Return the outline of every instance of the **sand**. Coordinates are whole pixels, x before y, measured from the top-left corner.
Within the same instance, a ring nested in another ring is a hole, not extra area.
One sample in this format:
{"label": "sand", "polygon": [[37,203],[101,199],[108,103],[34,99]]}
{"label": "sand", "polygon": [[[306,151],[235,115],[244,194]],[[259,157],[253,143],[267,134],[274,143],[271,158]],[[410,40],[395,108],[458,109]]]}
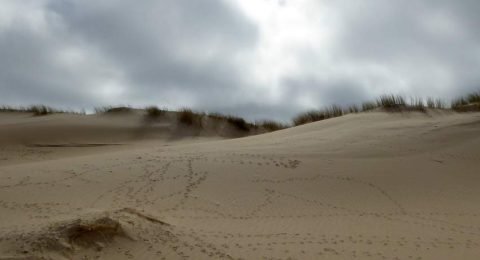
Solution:
{"label": "sand", "polygon": [[139,136],[137,121],[122,117],[110,118],[73,115],[56,115],[36,117],[18,113],[0,113],[0,259],[436,259],[480,259],[480,113],[452,113],[431,111],[428,115],[416,113],[393,114],[377,112],[355,114],[261,135],[234,139],[180,136],[171,139],[172,131],[166,131],[171,125],[160,125]]}

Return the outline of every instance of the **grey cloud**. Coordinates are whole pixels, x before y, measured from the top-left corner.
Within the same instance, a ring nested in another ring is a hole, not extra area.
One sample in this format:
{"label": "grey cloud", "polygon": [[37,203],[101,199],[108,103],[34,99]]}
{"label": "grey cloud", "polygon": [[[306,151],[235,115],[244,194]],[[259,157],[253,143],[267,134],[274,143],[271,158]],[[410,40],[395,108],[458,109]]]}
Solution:
{"label": "grey cloud", "polygon": [[0,34],[0,57],[2,57],[0,64],[0,86],[1,92],[0,101],[7,104],[20,104],[24,105],[28,104],[45,103],[65,107],[77,108],[94,104],[96,102],[88,102],[88,99],[93,99],[90,94],[85,91],[87,89],[78,87],[85,84],[82,79],[82,75],[78,75],[79,71],[71,71],[53,62],[55,54],[59,48],[63,47],[62,42],[58,42],[53,36],[47,33],[35,31],[27,25],[19,23],[15,27],[7,29]]}
{"label": "grey cloud", "polygon": [[[480,65],[480,19],[478,15],[480,8],[478,1],[469,0],[465,1],[387,1],[372,0],[359,2],[353,4],[349,1],[342,1],[342,7],[336,7],[341,10],[342,28],[336,41],[340,55],[359,66],[363,63],[369,63],[380,64],[407,81],[410,87],[409,92],[415,94],[426,95],[438,93],[448,96],[460,91],[461,92],[472,90],[472,85],[480,83],[480,78],[474,70]],[[453,77],[451,85],[438,77],[439,73]],[[442,85],[450,85],[443,89]]]}
{"label": "grey cloud", "polygon": [[[42,11],[47,21],[45,31],[37,32],[26,26],[16,23],[8,27],[6,31],[0,32],[0,50],[2,54],[0,82],[3,91],[2,102],[11,101],[19,103],[46,103],[63,106],[73,104],[80,106],[90,106],[103,104],[105,100],[98,98],[99,86],[93,86],[101,79],[110,77],[119,84],[127,87],[115,102],[120,103],[146,104],[165,103],[174,104],[187,101],[191,103],[177,105],[196,105],[223,101],[224,105],[239,99],[246,78],[243,74],[244,69],[239,67],[238,61],[255,47],[257,36],[256,26],[248,21],[243,14],[236,10],[228,2],[205,0],[188,2],[182,1],[165,0],[136,2],[128,1],[49,1]],[[88,54],[87,63],[92,63],[91,72],[71,71],[80,67],[77,63],[72,69],[62,67],[55,63],[54,59],[62,49],[77,48]],[[179,97],[186,97],[184,101],[174,102]],[[113,74],[103,71],[116,71]],[[22,21],[22,17],[18,17],[17,21]],[[240,59],[234,59],[238,55]]]}
{"label": "grey cloud", "polygon": [[242,84],[242,71],[231,57],[245,53],[254,48],[257,37],[256,27],[243,17],[243,15],[224,2],[207,0],[184,2],[186,1],[165,0],[163,1],[144,1],[140,4],[132,1],[108,1],[100,5],[95,1],[73,1],[59,5],[51,4],[51,9],[58,13],[66,23],[70,31],[101,49],[100,51],[124,71],[132,87],[129,97],[137,95],[144,96],[149,93],[167,94],[173,91],[179,91],[185,95],[192,95],[200,103],[211,102],[222,97],[227,98],[239,91]]}
{"label": "grey cloud", "polygon": [[[298,62],[306,69],[296,75],[284,75],[282,82],[283,89],[292,102],[297,103],[314,100],[318,102],[314,107],[319,107],[331,104],[351,104],[374,98],[378,95],[388,93],[397,93],[412,96],[430,96],[448,99],[480,88],[480,76],[476,71],[480,64],[480,3],[474,0],[460,1],[391,1],[373,0],[356,2],[344,1],[321,1],[319,9],[328,6],[338,19],[334,29],[335,35],[331,44],[333,48],[328,50],[332,60],[326,63],[321,57],[325,50],[308,48],[298,51]],[[310,68],[317,68],[313,72]]]}
{"label": "grey cloud", "polygon": [[[368,99],[369,98],[368,91],[359,82],[354,79],[344,78],[328,79],[324,79],[312,77],[306,78],[286,78],[282,83],[285,92],[285,96],[289,97],[291,103],[296,104],[296,106],[302,108],[302,102],[307,96],[313,103],[317,103],[312,107],[308,107],[311,109],[318,108],[335,104],[344,106],[359,103]],[[303,109],[307,109],[305,106]]]}
{"label": "grey cloud", "polygon": [[[337,21],[331,24],[332,37],[328,49],[306,44],[296,49],[285,49],[287,58],[294,57],[299,70],[283,71],[274,80],[259,82],[252,71],[256,68],[258,49],[262,47],[262,31],[257,23],[249,18],[231,0],[201,0],[191,1],[163,0],[131,1],[55,0],[29,1],[24,5],[14,0],[0,2],[23,7],[10,23],[4,24],[0,21],[0,103],[17,104],[45,103],[56,106],[77,108],[111,104],[190,106],[196,109],[229,113],[254,119],[271,117],[285,121],[301,110],[338,103],[344,105],[363,101],[384,93],[397,93],[448,98],[478,89],[480,85],[480,75],[477,71],[480,65],[480,3],[475,0],[455,1],[371,0],[355,2],[346,0],[334,1],[311,1],[328,7]],[[294,3],[287,2],[281,8],[290,8]],[[310,26],[323,26],[312,19]],[[278,95],[268,95],[274,87]],[[325,51],[330,57],[325,60]]]}

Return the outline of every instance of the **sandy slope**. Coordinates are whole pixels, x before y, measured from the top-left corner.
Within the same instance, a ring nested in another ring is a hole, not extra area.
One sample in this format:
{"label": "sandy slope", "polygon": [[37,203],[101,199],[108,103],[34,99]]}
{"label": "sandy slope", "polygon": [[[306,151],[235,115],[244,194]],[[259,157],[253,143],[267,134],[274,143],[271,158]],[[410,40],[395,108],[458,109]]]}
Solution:
{"label": "sandy slope", "polygon": [[[268,134],[238,139],[195,142],[129,141],[127,145],[109,147],[102,151],[77,151],[93,147],[28,147],[35,153],[39,148],[50,152],[46,157],[33,160],[17,159],[15,163],[7,162],[22,156],[22,152],[10,150],[0,169],[0,259],[35,259],[39,258],[68,259],[295,259],[480,259],[480,114],[445,114],[432,112],[429,116],[417,114],[366,113],[328,120]],[[0,131],[6,131],[6,125],[17,124],[19,119],[3,117],[0,126]],[[77,150],[68,156],[54,151],[57,149]],[[88,134],[75,141],[89,143],[93,137]]]}

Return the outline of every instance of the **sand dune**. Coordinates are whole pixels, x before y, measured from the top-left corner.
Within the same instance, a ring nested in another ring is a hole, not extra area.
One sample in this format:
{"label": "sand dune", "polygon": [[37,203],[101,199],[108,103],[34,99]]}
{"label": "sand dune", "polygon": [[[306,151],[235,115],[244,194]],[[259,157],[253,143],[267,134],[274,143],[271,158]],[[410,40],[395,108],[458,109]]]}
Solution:
{"label": "sand dune", "polygon": [[427,115],[418,113],[395,114],[372,112],[349,115],[266,134],[228,140],[214,136],[171,138],[171,124],[161,122],[137,135],[140,123],[138,117],[125,115],[111,118],[70,115],[31,117],[23,114],[5,113],[0,118],[0,259],[480,259],[480,113],[431,113]]}

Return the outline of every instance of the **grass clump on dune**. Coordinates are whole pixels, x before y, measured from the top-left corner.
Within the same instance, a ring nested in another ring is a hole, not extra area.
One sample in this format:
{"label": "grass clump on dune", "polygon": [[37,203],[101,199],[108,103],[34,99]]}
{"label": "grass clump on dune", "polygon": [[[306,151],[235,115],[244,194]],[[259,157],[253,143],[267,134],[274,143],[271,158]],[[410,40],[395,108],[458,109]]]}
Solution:
{"label": "grass clump on dune", "polygon": [[252,127],[253,125],[249,123],[244,119],[240,117],[232,116],[227,116],[226,118],[227,122],[234,126],[237,129],[243,131],[249,131]]}
{"label": "grass clump on dune", "polygon": [[411,98],[409,103],[402,95],[383,95],[374,101],[363,102],[361,106],[353,105],[343,108],[337,105],[333,105],[324,109],[318,110],[313,110],[299,114],[293,120],[293,125],[296,126],[304,124],[323,120],[342,116],[346,114],[363,112],[381,109],[387,112],[405,112],[416,111],[426,113],[427,111],[426,107],[441,109],[445,108],[444,102],[438,99],[435,100],[431,99],[427,99],[427,106],[422,98]]}
{"label": "grass clump on dune", "polygon": [[427,112],[425,104],[423,99],[415,97],[410,99],[410,102],[407,102],[403,96],[399,95],[382,95],[377,99],[376,103],[376,107],[381,108],[388,112],[407,112],[412,111],[423,112],[423,113]]}
{"label": "grass clump on dune", "polygon": [[69,111],[57,109],[47,106],[43,105],[31,105],[33,106],[25,107],[1,106],[0,108],[0,112],[16,112],[33,113],[34,116],[43,116],[56,113],[63,113],[80,114],[79,112]]}
{"label": "grass clump on dune", "polygon": [[370,101],[362,103],[362,110],[360,111],[370,111],[378,108],[378,106],[376,102],[373,102]]}
{"label": "grass clump on dune", "polygon": [[405,100],[402,96],[398,95],[382,95],[377,99],[376,104],[377,102],[377,107],[380,107],[386,110],[399,110],[406,107],[407,105]]}
{"label": "grass clump on dune", "polygon": [[341,107],[336,105],[331,106],[321,110],[312,110],[298,115],[293,119],[293,123],[295,126],[302,125],[308,123],[319,121],[344,115],[344,111]]}
{"label": "grass clump on dune", "polygon": [[104,114],[115,113],[119,113],[132,112],[133,110],[134,109],[128,106],[120,106],[116,107],[112,106],[105,106],[103,107],[96,107],[95,109],[95,113],[98,114]]}
{"label": "grass clump on dune", "polygon": [[225,115],[218,113],[209,113],[208,117],[214,120],[220,121],[224,121],[233,126],[237,129],[243,131],[249,131],[255,126],[244,119],[240,117],[229,115]]}
{"label": "grass clump on dune", "polygon": [[0,107],[0,112],[27,112],[26,109],[27,108],[19,107],[15,107],[3,105],[1,106]]}
{"label": "grass clump on dune", "polygon": [[285,124],[284,124],[271,120],[264,120],[262,121],[257,121],[255,124],[256,127],[262,129],[266,130],[268,132],[272,132],[288,128],[290,126]]}
{"label": "grass clump on dune", "polygon": [[152,119],[162,117],[160,116],[166,115],[164,114],[168,111],[165,109],[161,109],[156,106],[150,106],[145,108],[146,114],[147,117]]}
{"label": "grass clump on dune", "polygon": [[177,117],[178,121],[178,122],[184,125],[191,126],[202,127],[202,120],[204,116],[204,113],[198,113],[193,111],[193,110],[186,108],[179,110]]}
{"label": "grass clump on dune", "polygon": [[446,109],[446,104],[443,100],[439,99],[427,98],[426,104],[429,109]]}
{"label": "grass clump on dune", "polygon": [[218,121],[226,121],[226,116],[222,114],[215,112],[211,113],[208,113],[208,118]]}
{"label": "grass clump on dune", "polygon": [[422,98],[411,98],[410,104],[407,104],[406,109],[411,111],[426,112],[426,107]]}
{"label": "grass clump on dune", "polygon": [[451,106],[452,110],[459,112],[480,111],[480,91],[466,95],[465,97],[461,97],[456,99],[452,101]]}
{"label": "grass clump on dune", "polygon": [[42,116],[55,113],[61,113],[65,111],[60,111],[50,107],[43,105],[34,105],[29,108],[29,111],[33,113],[34,116]]}
{"label": "grass clump on dune", "polygon": [[349,114],[350,113],[357,113],[361,112],[361,109],[356,105],[352,105],[350,106],[349,106],[347,110]]}
{"label": "grass clump on dune", "polygon": [[260,129],[269,132],[271,132],[287,128],[290,126],[271,120],[260,120],[253,123],[249,122],[244,119],[240,117],[228,115],[224,115],[219,113],[211,113],[207,115],[211,119],[219,121],[223,121],[229,124],[234,127],[238,130],[243,131],[250,131],[253,129]]}

